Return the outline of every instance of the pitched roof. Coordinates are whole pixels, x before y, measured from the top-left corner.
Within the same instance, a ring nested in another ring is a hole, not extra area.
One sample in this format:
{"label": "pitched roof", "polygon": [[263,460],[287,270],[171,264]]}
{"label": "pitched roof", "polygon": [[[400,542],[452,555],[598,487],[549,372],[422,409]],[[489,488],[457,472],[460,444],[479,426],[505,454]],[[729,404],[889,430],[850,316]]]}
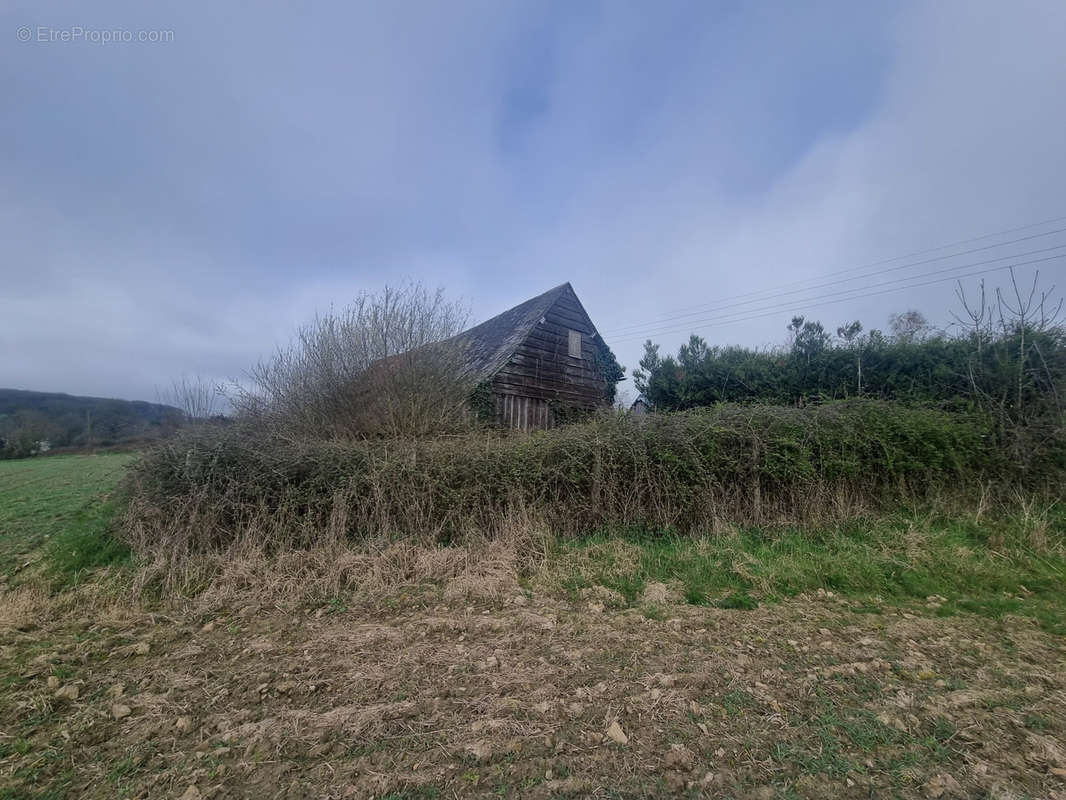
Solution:
{"label": "pitched roof", "polygon": [[461,345],[463,351],[464,371],[467,377],[476,382],[481,382],[491,377],[504,366],[533,329],[561,295],[572,288],[568,282],[551,289],[461,333],[449,341]]}

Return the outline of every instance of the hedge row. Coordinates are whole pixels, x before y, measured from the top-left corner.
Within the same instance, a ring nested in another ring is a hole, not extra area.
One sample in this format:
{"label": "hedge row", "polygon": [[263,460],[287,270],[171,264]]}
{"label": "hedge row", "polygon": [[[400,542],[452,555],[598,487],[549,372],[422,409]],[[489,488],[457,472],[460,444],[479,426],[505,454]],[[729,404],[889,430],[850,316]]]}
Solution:
{"label": "hedge row", "polygon": [[1017,480],[1013,467],[997,445],[992,425],[980,417],[867,400],[830,403],[808,408],[735,405],[643,417],[613,414],[585,423],[520,437],[468,436],[427,441],[377,442],[291,441],[233,427],[189,432],[153,450],[135,467],[132,482],[141,540],[181,529],[185,548],[217,548],[255,529],[286,546],[306,544],[326,530],[351,538],[414,536],[453,538],[469,532],[492,533],[517,512],[533,513],[560,533],[576,533],[613,525],[669,528],[682,533],[726,524],[783,521],[842,514],[965,486]]}

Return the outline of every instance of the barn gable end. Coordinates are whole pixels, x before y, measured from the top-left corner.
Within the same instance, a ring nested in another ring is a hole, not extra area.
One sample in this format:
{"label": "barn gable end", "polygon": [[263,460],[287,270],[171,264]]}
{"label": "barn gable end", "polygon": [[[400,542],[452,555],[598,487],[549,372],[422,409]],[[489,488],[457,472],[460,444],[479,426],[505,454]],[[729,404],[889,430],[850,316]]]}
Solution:
{"label": "barn gable end", "polygon": [[466,354],[466,373],[476,383],[489,386],[498,423],[520,431],[554,427],[561,409],[588,410],[608,404],[609,387],[600,361],[606,346],[570,284],[566,283],[507,311],[459,335]]}

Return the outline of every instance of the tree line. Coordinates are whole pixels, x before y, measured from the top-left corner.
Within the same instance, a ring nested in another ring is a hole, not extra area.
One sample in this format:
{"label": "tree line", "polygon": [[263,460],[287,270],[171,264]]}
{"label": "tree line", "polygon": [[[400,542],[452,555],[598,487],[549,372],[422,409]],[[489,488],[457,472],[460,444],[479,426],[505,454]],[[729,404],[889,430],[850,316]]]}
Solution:
{"label": "tree line", "polygon": [[931,403],[946,409],[986,411],[1008,428],[1042,425],[1062,430],[1063,394],[1066,389],[1066,333],[1059,321],[1061,304],[1037,288],[1037,278],[1029,288],[1020,286],[1012,273],[1008,290],[986,291],[983,283],[969,296],[960,284],[957,291],[960,307],[949,330],[936,330],[915,310],[891,316],[889,331],[865,330],[860,320],[846,323],[831,331],[822,322],[796,315],[787,325],[788,341],[780,347],[765,348],[711,345],[695,334],[673,355],[662,355],[659,345],[647,340],[639,369],[634,372],[635,385],[655,410],[676,411],[727,402],[759,402],[780,405],[802,405],[828,400],[861,397],[916,403]]}
{"label": "tree line", "polygon": [[0,388],[0,458],[21,458],[51,449],[64,448],[88,449],[128,444],[156,439],[171,433],[182,423],[182,412],[177,408],[163,404]]}

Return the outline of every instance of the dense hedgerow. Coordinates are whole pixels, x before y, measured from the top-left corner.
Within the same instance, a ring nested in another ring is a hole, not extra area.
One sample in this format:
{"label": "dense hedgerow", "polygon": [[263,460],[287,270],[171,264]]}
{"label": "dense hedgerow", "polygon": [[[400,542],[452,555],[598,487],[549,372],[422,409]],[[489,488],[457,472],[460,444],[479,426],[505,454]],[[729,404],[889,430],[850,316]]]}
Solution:
{"label": "dense hedgerow", "polygon": [[1016,478],[991,433],[993,425],[981,417],[865,400],[830,403],[808,408],[726,405],[680,413],[647,416],[607,415],[589,422],[521,437],[467,436],[421,441],[326,442],[269,438],[234,427],[187,433],[147,454],[132,473],[134,498],[126,528],[137,547],[176,546],[188,551],[215,550],[247,537],[262,537],[269,546],[304,546],[329,535],[354,540],[411,536],[450,540],[471,533],[491,536],[517,512],[534,515],[561,535],[617,525],[668,528],[680,533],[714,529],[721,524],[762,523],[845,516],[908,499]]}
{"label": "dense hedgerow", "polygon": [[[1001,428],[1024,436],[1024,428],[1061,424],[1066,394],[1066,329],[1027,318],[956,334],[930,334],[923,337],[886,336],[877,331],[858,336],[859,324],[841,329],[836,340],[818,323],[795,318],[790,329],[795,334],[790,347],[767,350],[712,346],[694,334],[674,355],[660,356],[658,346],[647,341],[640,367],[634,374],[636,385],[653,407],[661,411],[676,411],[728,402],[752,402],[787,405],[854,397],[930,404],[946,410],[975,410],[995,417]],[[1025,461],[1029,454],[1019,450],[1014,457]]]}

